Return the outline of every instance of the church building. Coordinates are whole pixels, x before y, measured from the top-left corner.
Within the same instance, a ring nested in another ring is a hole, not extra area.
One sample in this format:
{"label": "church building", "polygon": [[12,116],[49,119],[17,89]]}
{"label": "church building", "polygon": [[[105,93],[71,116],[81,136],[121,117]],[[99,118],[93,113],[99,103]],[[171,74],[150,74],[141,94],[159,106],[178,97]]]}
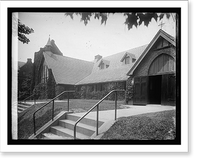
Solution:
{"label": "church building", "polygon": [[34,60],[33,78],[34,82],[33,84],[34,86],[34,92],[37,93],[38,97],[36,98],[41,99],[47,98],[49,99],[54,97],[60,93],[66,90],[74,90],[74,88],[75,84],[90,74],[93,66],[93,62],[90,62],[63,56],[62,52],[60,51],[56,45],[54,40],[50,40],[50,37],[47,43],[44,48],[42,48],[37,52],[35,53]]}
{"label": "church building", "polygon": [[174,105],[176,100],[176,45],[175,38],[171,36],[162,30],[159,30],[158,32],[146,48],[142,54],[131,69],[126,74],[130,76],[129,81],[132,81],[133,88],[133,92],[132,96],[133,100],[133,104],[155,104],[170,105]]}
{"label": "church building", "polygon": [[33,92],[39,92],[37,99],[52,98],[54,97],[63,91],[68,90],[75,90],[74,98],[100,99],[110,91],[114,89],[123,89],[127,92],[119,94],[119,99],[125,99],[128,104],[163,104],[174,105],[176,101],[176,45],[175,38],[171,36],[162,30],[159,30],[155,36],[149,44],[134,48],[105,57],[96,54],[94,61],[91,62],[77,59],[64,56],[56,45],[54,40],[49,39],[46,45],[37,52],[35,54],[33,68]]}

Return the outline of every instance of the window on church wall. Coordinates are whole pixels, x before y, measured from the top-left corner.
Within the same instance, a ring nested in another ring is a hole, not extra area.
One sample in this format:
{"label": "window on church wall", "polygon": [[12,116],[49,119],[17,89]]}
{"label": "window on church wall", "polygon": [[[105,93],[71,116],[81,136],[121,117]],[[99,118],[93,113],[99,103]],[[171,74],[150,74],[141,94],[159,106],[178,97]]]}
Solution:
{"label": "window on church wall", "polygon": [[41,83],[47,83],[49,76],[48,67],[45,65],[43,65],[41,75]]}

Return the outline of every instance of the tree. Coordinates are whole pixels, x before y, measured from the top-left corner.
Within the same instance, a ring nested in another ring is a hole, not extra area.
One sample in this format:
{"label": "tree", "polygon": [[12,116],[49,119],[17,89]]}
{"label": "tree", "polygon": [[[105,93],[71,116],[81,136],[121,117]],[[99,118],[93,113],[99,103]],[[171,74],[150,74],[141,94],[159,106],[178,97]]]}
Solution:
{"label": "tree", "polygon": [[19,19],[18,20],[18,40],[22,42],[23,44],[26,43],[27,44],[31,41],[25,36],[28,35],[34,32],[34,30],[33,29],[29,27],[24,24],[21,23]]}
{"label": "tree", "polygon": [[[173,21],[176,17],[176,14],[168,13],[150,13],[130,12],[132,13],[128,12],[130,13],[123,13],[123,14],[125,17],[125,22],[124,22],[127,26],[129,30],[134,26],[137,28],[139,26],[140,26],[143,22],[145,26],[148,26],[152,19],[155,19],[156,22],[161,20],[165,16],[166,16],[168,20],[171,16],[173,19]],[[78,15],[82,17],[81,18],[80,20],[84,22],[85,25],[87,25],[91,18],[92,17],[94,17],[96,19],[100,19],[101,23],[102,24],[106,24],[108,18],[110,13],[106,13],[92,12],[68,12],[64,14],[66,15],[64,16],[70,16],[72,20],[74,16],[74,15]],[[113,14],[115,14],[116,13],[111,13]]]}

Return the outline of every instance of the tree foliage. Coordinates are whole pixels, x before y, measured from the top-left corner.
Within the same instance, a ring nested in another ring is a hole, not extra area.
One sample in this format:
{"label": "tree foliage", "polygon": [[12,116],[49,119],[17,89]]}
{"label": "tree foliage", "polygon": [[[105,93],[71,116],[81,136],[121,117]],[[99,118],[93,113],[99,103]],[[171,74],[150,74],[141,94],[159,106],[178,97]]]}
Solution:
{"label": "tree foliage", "polygon": [[[137,12],[138,13],[130,12],[126,13],[123,13],[123,14],[125,17],[125,22],[124,22],[127,26],[130,31],[134,25],[137,29],[138,25],[139,27],[143,22],[145,26],[148,26],[150,22],[151,22],[153,18],[156,22],[161,20],[165,15],[168,20],[171,17],[173,17],[174,20],[175,14],[174,16],[170,13],[149,13],[145,12],[141,13]],[[94,19],[97,19],[101,21],[101,24],[106,24],[107,21],[109,16],[111,13],[106,13],[92,12],[69,12],[65,13],[65,16],[70,16],[72,20],[74,17],[74,15],[81,16],[80,21],[83,21],[86,26],[91,19],[91,17],[94,17]],[[112,14],[116,14],[114,13],[112,13]]]}
{"label": "tree foliage", "polygon": [[31,41],[25,36],[28,35],[34,32],[34,30],[33,29],[29,27],[24,24],[21,23],[19,19],[18,20],[18,40],[22,42],[23,44],[26,43],[27,44]]}

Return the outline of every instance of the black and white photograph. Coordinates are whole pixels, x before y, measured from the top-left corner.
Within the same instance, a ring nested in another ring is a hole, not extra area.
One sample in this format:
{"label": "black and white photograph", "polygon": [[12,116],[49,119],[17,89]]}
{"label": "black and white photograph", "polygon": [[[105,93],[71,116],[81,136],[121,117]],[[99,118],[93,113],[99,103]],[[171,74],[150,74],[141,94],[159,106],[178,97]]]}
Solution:
{"label": "black and white photograph", "polygon": [[181,132],[182,92],[181,85],[182,61],[182,41],[182,26],[181,22],[182,14],[180,7],[142,7],[69,7],[65,6],[57,7],[7,7],[7,13],[8,29],[7,33],[8,39],[8,123],[7,127],[8,133],[7,140],[9,145],[111,145],[181,145],[182,137]]}

